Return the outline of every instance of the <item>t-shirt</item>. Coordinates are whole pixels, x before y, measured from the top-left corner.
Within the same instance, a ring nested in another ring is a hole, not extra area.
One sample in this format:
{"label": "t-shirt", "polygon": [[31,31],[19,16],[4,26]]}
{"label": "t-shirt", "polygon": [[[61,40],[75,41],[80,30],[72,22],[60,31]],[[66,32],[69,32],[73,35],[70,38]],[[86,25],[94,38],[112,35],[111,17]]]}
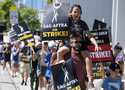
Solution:
{"label": "t-shirt", "polygon": [[18,63],[19,61],[19,49],[18,49],[14,47],[12,47],[11,52],[11,60],[14,61]]}
{"label": "t-shirt", "polygon": [[4,56],[3,55],[3,46],[4,45],[0,44],[0,60],[3,60]]}
{"label": "t-shirt", "polygon": [[77,21],[79,22],[73,22],[72,18],[69,18],[69,27],[71,31],[72,34],[73,30],[77,31],[75,32],[80,32],[82,34],[83,31],[88,31],[89,29],[87,24],[85,24],[87,23],[82,20]]}
{"label": "t-shirt", "polygon": [[122,51],[116,56],[115,61],[125,61],[125,56]]}
{"label": "t-shirt", "polygon": [[4,45],[0,44],[0,53],[3,53],[3,46]]}
{"label": "t-shirt", "polygon": [[71,35],[73,33],[79,33],[82,37],[82,42],[81,40],[82,46],[83,51],[85,49],[86,50],[87,49],[88,51],[87,46],[89,43],[90,45],[90,40],[89,40],[92,36],[92,34],[90,33],[88,25],[86,24],[87,23],[82,20],[77,21],[79,22],[73,22],[72,18],[69,18],[69,27]]}
{"label": "t-shirt", "polygon": [[120,77],[119,77],[116,79],[112,79],[109,77],[108,77],[104,79],[102,86],[103,89],[104,87],[104,90],[122,90],[122,82]]}
{"label": "t-shirt", "polygon": [[86,66],[85,62],[82,57],[81,54],[81,52],[73,50],[71,52],[71,58],[73,66],[73,67],[78,78],[78,80],[83,80],[84,82],[87,78],[86,79],[87,75],[86,70]]}

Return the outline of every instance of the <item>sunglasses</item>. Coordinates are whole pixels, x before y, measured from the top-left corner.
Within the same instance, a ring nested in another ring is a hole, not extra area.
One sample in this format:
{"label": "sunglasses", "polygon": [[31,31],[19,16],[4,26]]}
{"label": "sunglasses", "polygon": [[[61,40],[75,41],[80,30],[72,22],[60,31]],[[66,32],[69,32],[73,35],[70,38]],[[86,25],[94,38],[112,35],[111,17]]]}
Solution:
{"label": "sunglasses", "polygon": [[71,41],[71,43],[75,43],[78,44],[82,42],[80,41]]}

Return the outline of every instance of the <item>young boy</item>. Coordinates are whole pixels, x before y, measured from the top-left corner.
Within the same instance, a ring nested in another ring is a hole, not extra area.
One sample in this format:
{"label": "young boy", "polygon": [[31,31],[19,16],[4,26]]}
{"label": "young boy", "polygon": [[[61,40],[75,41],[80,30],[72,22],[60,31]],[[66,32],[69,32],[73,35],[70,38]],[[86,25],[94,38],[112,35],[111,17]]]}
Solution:
{"label": "young boy", "polygon": [[120,67],[117,63],[111,63],[109,67],[110,72],[110,76],[105,78],[103,82],[102,87],[104,90],[123,90],[123,86],[121,78],[119,75]]}

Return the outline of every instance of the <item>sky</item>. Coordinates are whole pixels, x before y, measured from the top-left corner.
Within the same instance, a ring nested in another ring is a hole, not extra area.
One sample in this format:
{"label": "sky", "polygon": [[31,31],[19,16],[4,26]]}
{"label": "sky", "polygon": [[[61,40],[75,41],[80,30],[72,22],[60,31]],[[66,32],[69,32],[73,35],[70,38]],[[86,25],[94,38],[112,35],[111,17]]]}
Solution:
{"label": "sky", "polygon": [[[19,1],[24,1],[24,3],[28,6],[38,9],[45,9],[47,6],[47,0],[21,0]],[[72,4],[76,2],[78,0],[63,0],[66,2]]]}
{"label": "sky", "polygon": [[42,9],[46,7],[47,3],[45,2],[48,0],[23,0],[26,5],[37,9]]}

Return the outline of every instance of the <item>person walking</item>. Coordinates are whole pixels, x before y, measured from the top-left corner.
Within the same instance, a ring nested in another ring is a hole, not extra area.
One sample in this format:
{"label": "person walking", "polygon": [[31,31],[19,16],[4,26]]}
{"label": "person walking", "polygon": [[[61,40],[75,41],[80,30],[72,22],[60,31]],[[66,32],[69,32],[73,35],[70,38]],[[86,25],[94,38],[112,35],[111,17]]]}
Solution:
{"label": "person walking", "polygon": [[21,85],[27,85],[27,81],[30,73],[29,70],[30,72],[30,59],[28,59],[28,49],[29,47],[25,45],[22,49],[21,52],[20,65],[20,69],[22,76],[22,80]]}
{"label": "person walking", "polygon": [[121,43],[117,43],[114,48],[114,58],[115,62],[119,64],[120,66],[120,74],[123,75],[124,71],[124,67],[125,55],[123,51],[123,47],[119,44]]}
{"label": "person walking", "polygon": [[2,64],[2,60],[4,59],[4,53],[3,55],[4,49],[3,44],[4,43],[0,42],[0,64]]}
{"label": "person walking", "polygon": [[12,71],[12,77],[16,77],[16,72],[18,71],[19,65],[19,53],[20,49],[19,46],[19,42],[15,42],[13,45],[13,47],[11,49],[11,57]]}
{"label": "person walking", "polygon": [[81,39],[81,36],[77,33],[75,33],[71,35],[70,38],[71,55],[71,57],[73,61],[73,66],[75,70],[76,74],[80,84],[81,90],[86,90],[87,86],[86,84],[88,81],[89,85],[90,83],[93,84],[93,77],[92,66],[92,62],[89,58],[89,53],[87,52],[84,53],[83,49],[82,51],[82,44],[80,43]]}
{"label": "person walking", "polygon": [[6,67],[7,62],[9,66],[9,70],[11,70],[11,63],[10,59],[11,53],[11,47],[10,43],[6,43],[5,47],[4,48],[4,60],[3,69],[7,68]]}
{"label": "person walking", "polygon": [[116,63],[111,63],[109,67],[110,72],[110,76],[105,78],[103,82],[102,87],[104,90],[124,90],[123,87],[124,87],[122,81],[121,77],[119,76],[120,66]]}

